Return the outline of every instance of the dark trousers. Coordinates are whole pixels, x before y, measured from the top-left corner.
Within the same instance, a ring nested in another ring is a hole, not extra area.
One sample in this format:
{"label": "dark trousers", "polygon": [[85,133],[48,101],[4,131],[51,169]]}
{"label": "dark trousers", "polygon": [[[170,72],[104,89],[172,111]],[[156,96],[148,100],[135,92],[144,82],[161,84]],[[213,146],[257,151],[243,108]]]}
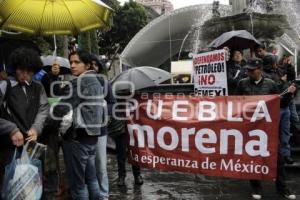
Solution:
{"label": "dark trousers", "polygon": [[59,141],[58,133],[53,133],[49,131],[53,130],[49,128],[48,132],[42,133],[44,134],[41,139],[40,137],[40,142],[47,145],[47,150],[45,154],[46,155],[42,155],[42,158],[44,165],[43,169],[44,183],[43,187],[44,191],[44,199],[54,199],[59,187],[59,181],[61,177],[59,162],[59,150],[61,146],[61,141]]}
{"label": "dark trousers", "polygon": [[292,100],[289,105],[290,113],[290,120],[292,129],[291,131],[293,134],[291,141],[294,145],[299,146],[300,144],[300,122],[299,117],[294,100]]}
{"label": "dark trousers", "polygon": [[3,180],[5,172],[5,166],[9,164],[11,162],[14,152],[14,148],[10,147],[6,147],[2,146],[0,148],[0,198],[1,200],[1,196]]}
{"label": "dark trousers", "polygon": [[[116,145],[117,158],[118,168],[118,173],[119,177],[126,177],[126,169],[127,151],[127,141],[126,134],[122,134],[114,138]],[[139,176],[140,174],[140,167],[138,166],[132,165],[132,171],[134,176]]]}
{"label": "dark trousers", "polygon": [[[284,165],[285,163],[284,158],[279,152],[278,154],[277,166],[277,170],[276,187],[277,191],[281,191],[286,189],[287,188],[286,179],[286,173]],[[250,180],[250,184],[251,188],[255,191],[262,191],[261,181],[259,180]]]}

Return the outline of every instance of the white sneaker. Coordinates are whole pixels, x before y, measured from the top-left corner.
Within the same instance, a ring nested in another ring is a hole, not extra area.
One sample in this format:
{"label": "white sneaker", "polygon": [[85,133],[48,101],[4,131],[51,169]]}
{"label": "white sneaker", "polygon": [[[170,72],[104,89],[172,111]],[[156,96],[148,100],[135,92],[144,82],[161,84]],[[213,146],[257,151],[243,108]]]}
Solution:
{"label": "white sneaker", "polygon": [[279,191],[279,194],[286,198],[287,199],[291,200],[295,200],[296,199],[296,195],[291,192],[287,187],[286,189],[285,189],[281,191]]}
{"label": "white sneaker", "polygon": [[292,194],[288,194],[290,195],[284,195],[285,198],[291,200],[296,200],[296,195]]}
{"label": "white sneaker", "polygon": [[260,200],[262,197],[262,195],[260,194],[252,194],[252,198],[256,200]]}

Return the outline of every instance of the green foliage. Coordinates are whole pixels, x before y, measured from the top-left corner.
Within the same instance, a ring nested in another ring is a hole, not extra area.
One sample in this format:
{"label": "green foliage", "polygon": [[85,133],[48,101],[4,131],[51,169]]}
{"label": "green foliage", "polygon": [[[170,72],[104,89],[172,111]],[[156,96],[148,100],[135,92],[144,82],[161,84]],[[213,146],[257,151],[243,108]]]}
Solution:
{"label": "green foliage", "polygon": [[109,6],[114,10],[117,11],[119,8],[120,10],[121,5],[120,7],[120,2],[117,0],[102,0],[102,2]]}
{"label": "green foliage", "polygon": [[97,35],[97,31],[96,30],[92,30],[90,31],[79,34],[78,39],[78,45],[80,49],[83,49],[89,52],[90,53],[99,55],[99,48]]}
{"label": "green foliage", "polygon": [[100,54],[105,54],[110,55],[114,53],[116,46],[116,44],[120,44],[120,51],[122,51],[133,37],[148,23],[148,18],[145,11],[144,7],[137,3],[132,0],[126,3],[121,8],[116,2],[116,0],[107,0],[105,1],[108,5],[112,6],[115,11],[113,18],[113,24],[110,30],[106,31],[99,32],[98,36],[99,38]]}
{"label": "green foliage", "polygon": [[52,53],[50,43],[42,37],[36,37],[34,40],[36,43],[38,47],[41,51],[41,54],[44,55],[51,55]]}
{"label": "green foliage", "polygon": [[[52,55],[54,50],[54,37],[52,36],[44,37],[41,36],[37,37],[33,37],[32,39],[37,45],[41,51],[41,54],[44,55]],[[63,36],[56,36],[57,52],[57,56],[63,56],[64,45],[64,41]]]}
{"label": "green foliage", "polygon": [[78,45],[79,49],[86,50],[86,51],[91,52],[91,44],[90,33],[88,32],[83,32],[85,33],[80,33],[78,36]]}

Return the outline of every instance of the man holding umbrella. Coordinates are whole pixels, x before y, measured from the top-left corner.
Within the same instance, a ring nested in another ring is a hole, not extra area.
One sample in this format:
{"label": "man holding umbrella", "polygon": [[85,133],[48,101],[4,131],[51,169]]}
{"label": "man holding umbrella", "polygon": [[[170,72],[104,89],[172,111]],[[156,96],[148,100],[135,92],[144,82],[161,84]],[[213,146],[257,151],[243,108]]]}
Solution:
{"label": "man holding umbrella", "polygon": [[44,75],[42,79],[41,80],[42,83],[45,88],[46,93],[48,97],[52,97],[53,95],[58,96],[60,95],[61,91],[60,84],[56,84],[52,86],[53,88],[53,93],[51,96],[51,86],[55,81],[59,81],[60,69],[60,65],[58,62],[54,62],[51,67],[51,71]]}

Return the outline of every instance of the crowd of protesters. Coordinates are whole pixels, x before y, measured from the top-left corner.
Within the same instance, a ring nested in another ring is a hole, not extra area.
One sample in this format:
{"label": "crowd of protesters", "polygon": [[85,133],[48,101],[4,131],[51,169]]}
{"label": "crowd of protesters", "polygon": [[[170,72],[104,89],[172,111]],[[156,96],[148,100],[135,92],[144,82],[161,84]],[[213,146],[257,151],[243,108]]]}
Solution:
{"label": "crowd of protesters", "polygon": [[[243,56],[243,51],[239,50],[231,50],[231,58],[228,62],[227,67],[227,75],[228,79],[229,95],[262,95],[277,94],[281,96],[280,111],[279,138],[279,147],[277,167],[277,171],[276,188],[279,194],[288,199],[296,199],[296,197],[289,188],[286,182],[285,163],[290,164],[294,162],[291,156],[291,151],[290,142],[291,134],[290,127],[292,122],[297,129],[299,126],[299,118],[293,97],[294,98],[296,91],[296,85],[294,84],[295,78],[295,69],[291,61],[291,56],[284,55],[280,62],[278,62],[278,58],[275,54],[267,52],[266,47],[262,45],[256,48],[255,53],[256,57],[250,59],[246,62]],[[250,183],[252,190],[252,199],[262,199],[262,189],[261,182],[257,180],[251,180]],[[296,131],[299,132],[300,128]]]}
{"label": "crowd of protesters", "polygon": [[[44,190],[43,199],[54,199],[61,194],[63,182],[59,162],[59,152],[62,147],[68,185],[72,199],[78,200],[95,199],[100,200],[109,198],[109,184],[107,172],[107,154],[106,150],[108,134],[115,139],[118,164],[118,186],[124,186],[126,174],[125,166],[126,160],[126,139],[125,122],[114,118],[112,114],[113,105],[123,99],[115,99],[110,83],[105,77],[105,65],[99,61],[98,57],[81,50],[72,52],[69,56],[71,72],[74,78],[66,84],[60,84],[60,63],[54,62],[50,72],[44,76],[40,82],[33,80],[33,75],[42,68],[42,63],[38,54],[32,49],[21,48],[14,51],[10,57],[10,66],[15,69],[14,77],[1,76],[0,89],[1,102],[0,129],[0,155],[2,159],[0,163],[1,176],[10,161],[15,148],[22,149],[24,142],[40,142],[48,145],[43,170]],[[227,66],[227,71],[229,95],[261,95],[276,94],[281,95],[278,164],[276,186],[278,193],[289,199],[295,199],[296,197],[287,186],[284,163],[293,164],[290,146],[290,123],[293,123],[296,128],[300,128],[300,123],[294,100],[296,88],[293,82],[295,78],[295,72],[290,56],[286,55],[279,62],[277,56],[267,52],[265,46],[259,46],[256,50],[256,58],[244,59],[242,50],[232,50]],[[253,190],[252,199],[262,199],[262,189],[260,181],[251,180],[250,184]],[[132,166],[135,184],[142,185],[143,181],[139,166]],[[56,97],[61,96],[59,103],[51,110],[46,97]]]}
{"label": "crowd of protesters", "polygon": [[[112,118],[112,108],[115,101],[110,83],[101,74],[105,73],[105,65],[99,61],[97,57],[81,50],[72,52],[69,56],[71,72],[74,78],[67,84],[59,84],[60,68],[59,63],[54,63],[49,73],[44,76],[40,82],[33,80],[33,75],[41,69],[42,63],[39,54],[32,49],[21,48],[14,51],[10,57],[10,65],[15,71],[14,76],[7,77],[1,81],[1,116],[0,120],[1,146],[1,160],[0,164],[1,170],[1,176],[3,176],[6,165],[11,161],[12,155],[16,147],[21,150],[26,141],[43,143],[48,145],[45,158],[40,158],[44,161],[43,176],[43,199],[56,199],[56,196],[61,194],[63,180],[59,164],[59,152],[62,147],[68,185],[72,199],[98,199],[109,199],[109,185],[107,171],[106,145],[107,141],[107,127],[102,125],[110,115],[110,122],[115,121],[113,126],[125,123]],[[119,178],[120,186],[125,186],[126,141],[124,136],[126,127],[122,125],[115,137],[118,155]],[[59,97],[60,101],[51,112],[47,97]],[[139,185],[144,184],[138,167],[138,171],[135,175],[135,183]]]}

